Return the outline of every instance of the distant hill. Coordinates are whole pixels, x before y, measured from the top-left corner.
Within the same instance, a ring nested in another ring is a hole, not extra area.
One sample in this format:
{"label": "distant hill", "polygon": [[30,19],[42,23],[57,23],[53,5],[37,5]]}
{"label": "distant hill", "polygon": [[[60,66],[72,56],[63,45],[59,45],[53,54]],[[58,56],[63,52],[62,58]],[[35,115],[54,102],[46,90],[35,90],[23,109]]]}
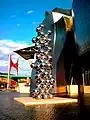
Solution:
{"label": "distant hill", "polygon": [[[0,75],[8,75],[8,73],[4,73],[0,72]],[[13,75],[15,74],[11,74],[9,75]]]}

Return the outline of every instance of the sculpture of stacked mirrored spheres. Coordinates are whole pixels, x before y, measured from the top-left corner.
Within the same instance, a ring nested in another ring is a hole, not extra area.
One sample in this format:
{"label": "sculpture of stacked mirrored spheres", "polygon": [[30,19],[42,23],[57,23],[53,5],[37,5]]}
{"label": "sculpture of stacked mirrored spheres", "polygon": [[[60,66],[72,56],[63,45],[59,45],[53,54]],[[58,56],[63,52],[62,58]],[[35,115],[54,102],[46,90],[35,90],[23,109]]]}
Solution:
{"label": "sculpture of stacked mirrored spheres", "polygon": [[35,74],[36,84],[36,88],[37,89],[33,90],[32,95],[32,97],[40,99],[44,99],[53,98],[52,91],[52,90],[54,87],[55,80],[53,79],[52,74],[52,49],[53,48],[49,47],[50,42],[51,44],[50,34],[51,36],[51,31],[49,30],[45,35],[44,31],[43,33],[44,25],[41,24],[37,29],[36,27],[37,37],[32,39],[32,42],[35,43],[36,59],[35,63],[33,63],[31,64],[31,68],[36,70],[36,76]]}

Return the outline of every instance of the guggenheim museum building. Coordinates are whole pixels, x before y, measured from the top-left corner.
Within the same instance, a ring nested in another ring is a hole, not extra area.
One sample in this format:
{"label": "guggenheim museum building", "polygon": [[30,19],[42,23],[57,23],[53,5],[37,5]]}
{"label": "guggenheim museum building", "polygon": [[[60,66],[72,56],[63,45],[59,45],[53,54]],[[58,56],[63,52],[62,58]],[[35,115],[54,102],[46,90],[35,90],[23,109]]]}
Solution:
{"label": "guggenheim museum building", "polygon": [[[53,92],[59,93],[68,91],[65,89],[61,89],[67,85],[72,85],[70,84],[77,85],[77,84],[84,85],[90,85],[90,41],[90,1],[88,0],[77,0],[73,0],[72,4],[72,8],[70,9],[55,8],[50,12],[45,11],[45,19],[40,23],[44,25],[44,30],[43,28],[44,33],[47,33],[48,29],[52,31],[51,36],[52,41],[50,46],[52,47],[52,64],[53,68],[52,70],[52,74],[55,80],[55,86]],[[15,51],[17,53],[22,56],[25,60],[34,59],[35,61],[36,57],[35,58],[36,54],[34,50],[33,49],[34,46],[30,47],[22,49]],[[35,70],[32,70],[31,75],[32,80],[31,82],[30,91],[32,91],[36,86],[36,82],[34,77],[35,75]]]}

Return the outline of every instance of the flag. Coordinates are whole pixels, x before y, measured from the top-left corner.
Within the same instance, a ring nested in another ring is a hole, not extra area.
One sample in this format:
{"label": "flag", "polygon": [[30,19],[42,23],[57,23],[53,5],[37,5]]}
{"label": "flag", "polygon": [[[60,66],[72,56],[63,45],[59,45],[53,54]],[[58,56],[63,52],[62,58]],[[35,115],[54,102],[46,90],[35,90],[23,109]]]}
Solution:
{"label": "flag", "polygon": [[12,56],[10,54],[10,60],[9,71],[9,75],[11,71],[12,66],[13,67],[16,69],[17,73],[18,76],[18,58],[15,64],[12,60]]}

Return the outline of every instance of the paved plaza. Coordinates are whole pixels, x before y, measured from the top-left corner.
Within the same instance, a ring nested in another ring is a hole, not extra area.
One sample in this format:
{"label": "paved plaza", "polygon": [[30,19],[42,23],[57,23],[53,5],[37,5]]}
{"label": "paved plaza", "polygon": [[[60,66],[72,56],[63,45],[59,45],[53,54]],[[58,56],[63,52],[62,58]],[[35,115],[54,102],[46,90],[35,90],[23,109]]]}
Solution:
{"label": "paved plaza", "polygon": [[81,108],[80,107],[77,103],[70,103],[56,104],[52,105],[51,103],[49,106],[49,104],[29,106],[25,106],[22,104],[14,100],[14,97],[26,97],[24,96],[28,97],[30,95],[26,94],[22,94],[15,92],[4,92],[6,91],[2,92],[1,90],[0,95],[0,120],[68,120],[72,119],[75,120],[80,118],[84,119],[84,115],[86,119],[90,114],[90,103],[88,97],[87,98],[86,100],[85,98],[86,105]]}

